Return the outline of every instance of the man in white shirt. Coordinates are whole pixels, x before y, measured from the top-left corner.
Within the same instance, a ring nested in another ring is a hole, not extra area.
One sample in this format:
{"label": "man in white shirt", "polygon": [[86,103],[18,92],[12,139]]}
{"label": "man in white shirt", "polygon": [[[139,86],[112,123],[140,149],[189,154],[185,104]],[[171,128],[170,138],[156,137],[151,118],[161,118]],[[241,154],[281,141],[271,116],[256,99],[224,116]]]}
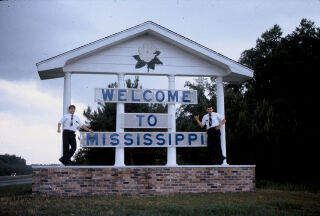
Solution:
{"label": "man in white shirt", "polygon": [[71,163],[71,158],[76,150],[76,142],[75,133],[78,127],[82,128],[91,133],[93,133],[93,130],[88,129],[81,121],[76,115],[74,115],[76,109],[74,105],[70,105],[69,108],[69,113],[64,115],[58,124],[58,128],[57,132],[60,133],[61,131],[61,125],[63,125],[63,156],[58,160],[65,165],[67,165]]}
{"label": "man in white shirt", "polygon": [[208,136],[207,141],[207,146],[211,152],[215,159],[214,163],[221,164],[222,164],[224,159],[226,159],[226,158],[222,153],[221,146],[221,142],[220,138],[221,134],[220,129],[226,122],[226,120],[219,113],[213,112],[213,107],[211,106],[207,106],[207,114],[203,116],[202,120],[200,123],[199,116],[199,115],[194,116],[195,119],[200,127],[202,128],[206,126]]}

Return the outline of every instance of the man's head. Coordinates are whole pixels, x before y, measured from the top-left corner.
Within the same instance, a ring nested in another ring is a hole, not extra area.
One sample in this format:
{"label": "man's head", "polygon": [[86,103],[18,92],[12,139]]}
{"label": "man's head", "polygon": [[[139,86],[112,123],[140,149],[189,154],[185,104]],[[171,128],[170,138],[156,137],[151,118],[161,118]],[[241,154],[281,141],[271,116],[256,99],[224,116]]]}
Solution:
{"label": "man's head", "polygon": [[212,106],[210,105],[208,105],[206,109],[207,113],[210,114],[214,111]]}
{"label": "man's head", "polygon": [[70,105],[68,109],[69,109],[69,113],[74,114],[75,113],[75,109],[76,109],[75,105]]}

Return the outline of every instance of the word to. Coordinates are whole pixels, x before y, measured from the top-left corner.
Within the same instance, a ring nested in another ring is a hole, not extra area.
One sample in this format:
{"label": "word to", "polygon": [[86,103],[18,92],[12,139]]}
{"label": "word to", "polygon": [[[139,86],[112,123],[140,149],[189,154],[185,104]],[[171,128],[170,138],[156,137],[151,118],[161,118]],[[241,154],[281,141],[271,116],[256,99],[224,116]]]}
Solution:
{"label": "word to", "polygon": [[166,114],[154,113],[123,113],[125,114],[120,114],[121,121],[120,122],[120,127],[123,128],[171,128],[171,125],[169,125],[171,119],[171,115]]}

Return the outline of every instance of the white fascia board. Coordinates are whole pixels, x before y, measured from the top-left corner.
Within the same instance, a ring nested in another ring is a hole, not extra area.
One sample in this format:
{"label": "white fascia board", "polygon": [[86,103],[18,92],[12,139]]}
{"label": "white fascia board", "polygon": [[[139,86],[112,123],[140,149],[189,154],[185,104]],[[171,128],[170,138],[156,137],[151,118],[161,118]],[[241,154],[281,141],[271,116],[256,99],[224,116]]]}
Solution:
{"label": "white fascia board", "polygon": [[240,67],[230,66],[229,67],[230,71],[233,73],[235,73],[241,75],[249,77],[247,78],[252,78],[253,76],[253,70],[249,69],[245,69]]}

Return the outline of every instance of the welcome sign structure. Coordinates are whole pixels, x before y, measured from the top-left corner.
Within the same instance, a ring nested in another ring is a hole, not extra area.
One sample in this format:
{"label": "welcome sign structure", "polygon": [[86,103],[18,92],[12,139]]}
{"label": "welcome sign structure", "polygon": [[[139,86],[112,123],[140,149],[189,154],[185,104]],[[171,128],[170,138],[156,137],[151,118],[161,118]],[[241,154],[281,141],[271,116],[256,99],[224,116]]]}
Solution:
{"label": "welcome sign structure", "polygon": [[[68,113],[68,107],[71,103],[71,75],[84,74],[95,74],[116,75],[118,79],[118,89],[95,89],[95,101],[100,102],[117,103],[116,131],[96,133],[91,137],[84,132],[81,136],[81,145],[91,147],[116,147],[115,166],[124,166],[124,147],[167,147],[167,166],[177,166],[176,159],[176,147],[187,147],[206,146],[206,137],[204,133],[198,133],[176,132],[175,104],[197,104],[196,91],[174,89],[176,76],[211,77],[215,78],[217,90],[217,112],[224,116],[224,99],[223,82],[240,83],[253,76],[252,70],[216,52],[155,23],[149,21],[93,42],[38,63],[37,67],[40,78],[44,80],[55,78],[64,77],[63,113]],[[169,89],[125,89],[125,75],[139,75],[164,76],[168,77]],[[140,113],[124,113],[124,103],[168,103],[168,114]],[[124,128],[166,128],[169,132],[124,132]],[[225,125],[221,129],[221,143],[223,154],[226,155]],[[227,166],[227,160],[222,163]]]}
{"label": "welcome sign structure", "polygon": [[[81,133],[81,137],[80,142],[82,147],[136,147],[202,147],[206,146],[206,133],[189,133],[183,132],[180,133],[170,132],[101,132],[93,135],[86,133]],[[197,104],[197,91],[189,90],[174,90],[152,89],[116,89],[112,88],[108,89],[98,88],[95,91],[95,101],[102,103],[166,103],[173,104],[177,103],[186,104]],[[174,116],[168,114],[156,113],[117,113],[117,118],[121,118],[120,125],[121,129],[128,128],[163,128],[176,130],[170,122],[175,121]]]}
{"label": "welcome sign structure", "polygon": [[[92,135],[88,133],[82,133],[80,141],[82,147],[168,147],[172,146],[179,147],[193,147],[206,146],[206,133],[195,133],[153,132],[129,132],[123,133],[103,132]],[[95,89],[95,98],[96,102],[100,102],[133,103],[176,103],[180,103],[197,104],[197,91],[187,90],[166,90],[134,89]],[[116,116],[121,118],[120,127],[123,128],[169,128],[174,129],[170,123],[173,119],[173,115],[157,113],[119,113],[121,114]]]}

